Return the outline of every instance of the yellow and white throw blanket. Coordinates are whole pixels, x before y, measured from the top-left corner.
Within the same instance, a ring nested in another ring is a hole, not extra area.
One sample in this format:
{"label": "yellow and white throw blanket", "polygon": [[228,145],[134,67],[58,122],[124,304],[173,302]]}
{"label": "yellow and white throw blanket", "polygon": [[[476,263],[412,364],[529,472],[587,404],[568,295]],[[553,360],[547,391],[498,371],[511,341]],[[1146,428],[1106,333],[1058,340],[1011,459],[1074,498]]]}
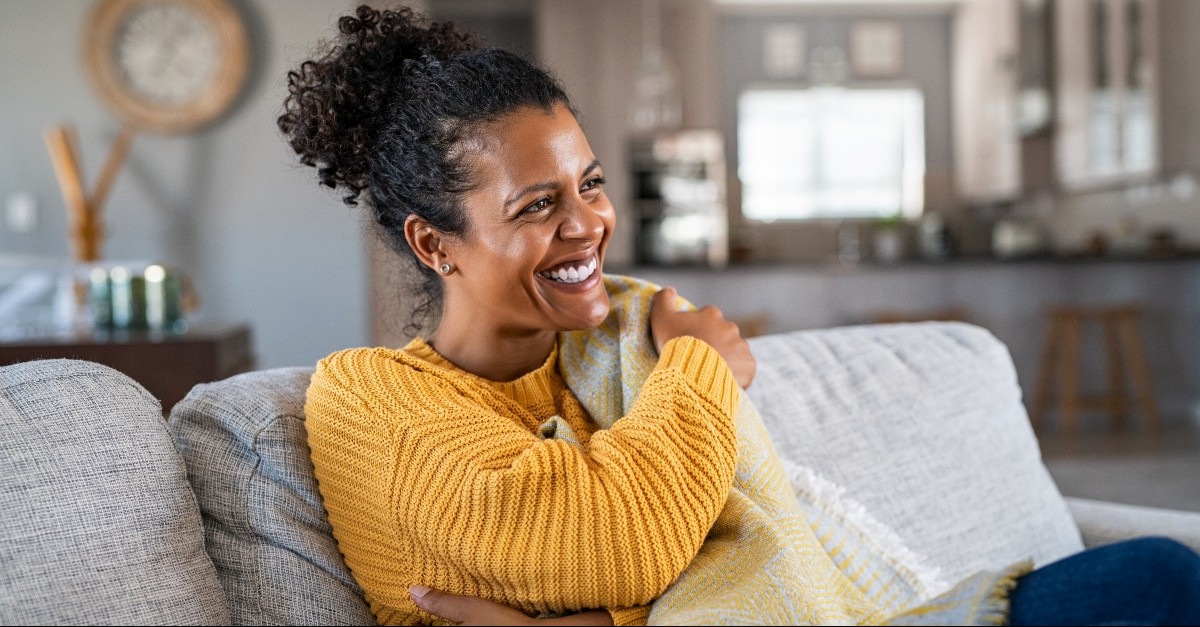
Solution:
{"label": "yellow and white throw blanket", "polygon": [[[824,507],[800,500],[755,408],[744,394],[736,417],[738,456],[734,484],[725,506],[695,559],[653,605],[648,623],[663,625],[949,624],[954,625],[1003,624],[1007,619],[1009,592],[1030,564],[1021,563],[999,571],[979,573],[933,599],[905,565],[878,551],[863,529]],[[597,330],[560,333],[559,368],[567,384],[601,428],[608,428],[631,409],[645,380],[658,362],[649,327],[650,302],[659,287],[641,280],[609,275],[605,279],[611,303],[611,314]]]}

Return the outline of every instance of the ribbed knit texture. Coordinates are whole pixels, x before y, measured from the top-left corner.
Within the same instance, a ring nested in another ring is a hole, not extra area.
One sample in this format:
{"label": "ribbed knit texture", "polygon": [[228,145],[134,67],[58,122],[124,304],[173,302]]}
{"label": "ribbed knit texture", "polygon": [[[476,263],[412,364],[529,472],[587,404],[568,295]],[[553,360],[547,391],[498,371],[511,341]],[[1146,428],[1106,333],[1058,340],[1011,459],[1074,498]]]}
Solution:
{"label": "ribbed knit texture", "polygon": [[[459,370],[418,339],[404,349],[350,349],[321,360],[307,394],[306,425],[321,494],[340,549],[381,625],[429,622],[434,618],[417,610],[407,594],[408,585],[421,584],[449,592],[488,598],[535,615],[608,607],[618,623],[645,621],[647,604],[659,596],[694,559],[729,495],[737,453],[733,417],[741,396],[726,363],[708,345],[691,337],[669,341],[629,412],[609,429],[600,431],[565,384],[557,369],[557,349],[540,368],[512,382],[491,382]],[[557,415],[579,443],[541,437],[538,427]]]}

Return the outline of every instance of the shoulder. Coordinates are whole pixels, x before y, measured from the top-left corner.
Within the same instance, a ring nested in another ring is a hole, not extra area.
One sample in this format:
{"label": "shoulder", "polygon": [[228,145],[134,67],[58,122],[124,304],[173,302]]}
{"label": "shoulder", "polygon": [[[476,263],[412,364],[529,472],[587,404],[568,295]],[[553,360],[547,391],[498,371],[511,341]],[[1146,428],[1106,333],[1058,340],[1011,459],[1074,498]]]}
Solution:
{"label": "shoulder", "polygon": [[[362,347],[339,350],[318,361],[313,377],[313,384],[337,384],[351,386],[363,385],[378,377],[380,373],[394,368],[402,363],[399,359],[390,359],[380,352],[388,349]],[[398,354],[402,351],[390,351]]]}
{"label": "shoulder", "polygon": [[419,404],[430,389],[443,386],[436,367],[400,349],[362,347],[337,351],[319,361],[312,376],[307,393],[308,400],[336,397],[343,403],[366,407],[414,403]]}
{"label": "shoulder", "polygon": [[350,442],[392,442],[404,432],[438,415],[454,397],[452,387],[422,366],[424,362],[398,349],[364,347],[340,350],[319,361],[306,391],[305,408],[305,421],[311,447],[315,450],[339,449]]}
{"label": "shoulder", "polygon": [[[630,276],[611,274],[605,274],[604,278],[606,289],[610,298],[611,310],[619,313],[630,312],[648,311],[651,302],[655,294],[661,290],[662,286],[647,280]],[[679,303],[681,309],[691,309],[695,308],[680,294]]]}
{"label": "shoulder", "polygon": [[318,376],[346,382],[366,383],[386,373],[391,376],[409,374],[429,373],[436,369],[432,364],[411,354],[407,350],[381,347],[356,347],[337,351],[320,360],[317,364],[314,379]]}
{"label": "shoulder", "polygon": [[605,286],[610,298],[647,300],[662,288],[658,285],[646,280],[629,276],[613,274],[605,274],[603,278]]}

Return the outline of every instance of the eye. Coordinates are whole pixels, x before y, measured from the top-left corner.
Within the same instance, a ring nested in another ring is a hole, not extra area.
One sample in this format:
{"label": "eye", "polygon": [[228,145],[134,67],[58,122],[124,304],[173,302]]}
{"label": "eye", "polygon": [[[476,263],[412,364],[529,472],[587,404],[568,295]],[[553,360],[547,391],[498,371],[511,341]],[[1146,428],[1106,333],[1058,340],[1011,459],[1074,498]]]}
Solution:
{"label": "eye", "polygon": [[580,190],[585,192],[598,189],[604,185],[607,181],[603,176],[597,176],[586,180]]}
{"label": "eye", "polygon": [[543,197],[522,209],[520,213],[523,215],[540,212],[548,209],[551,205],[551,199],[548,197]]}

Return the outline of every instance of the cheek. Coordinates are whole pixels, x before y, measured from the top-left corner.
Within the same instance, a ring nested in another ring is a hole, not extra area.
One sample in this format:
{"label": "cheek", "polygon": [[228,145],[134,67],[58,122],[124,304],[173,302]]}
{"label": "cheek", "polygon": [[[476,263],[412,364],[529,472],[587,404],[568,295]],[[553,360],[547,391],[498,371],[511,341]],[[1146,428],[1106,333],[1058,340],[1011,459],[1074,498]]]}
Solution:
{"label": "cheek", "polygon": [[596,213],[604,225],[606,239],[614,232],[617,219],[617,214],[615,208],[611,202],[605,196],[603,206],[596,209]]}
{"label": "cheek", "polygon": [[475,262],[485,266],[484,281],[490,284],[489,288],[492,292],[510,290],[517,284],[529,282],[539,263],[545,256],[549,239],[543,233],[530,229],[524,229],[519,232],[503,238],[498,238],[490,242],[486,258],[481,257]]}
{"label": "cheek", "polygon": [[481,250],[484,254],[479,256],[477,263],[485,264],[492,274],[502,274],[507,272],[516,264],[521,264],[537,246],[526,234],[520,231],[504,233],[497,227],[496,232],[485,238],[480,238]]}

